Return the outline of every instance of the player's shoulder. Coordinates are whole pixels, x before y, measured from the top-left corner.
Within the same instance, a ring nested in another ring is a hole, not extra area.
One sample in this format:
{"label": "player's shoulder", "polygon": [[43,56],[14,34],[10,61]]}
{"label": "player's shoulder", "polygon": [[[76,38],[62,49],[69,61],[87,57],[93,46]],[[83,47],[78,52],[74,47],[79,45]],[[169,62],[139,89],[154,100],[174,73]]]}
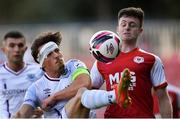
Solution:
{"label": "player's shoulder", "polygon": [[139,49],[139,53],[140,51],[141,53],[145,59],[145,60],[149,62],[149,61],[153,61],[151,62],[158,64],[162,64],[161,58],[153,53],[151,53],[141,49]]}
{"label": "player's shoulder", "polygon": [[75,68],[82,67],[86,67],[85,63],[80,60],[76,59],[70,59],[66,62],[66,66],[71,67],[77,67]]}
{"label": "player's shoulder", "polygon": [[155,54],[144,50],[139,48],[139,50],[138,50],[143,56],[150,57],[156,59],[156,58],[160,59],[159,56],[155,55]]}
{"label": "player's shoulder", "polygon": [[77,59],[70,59],[66,62],[67,64],[70,63],[83,62],[81,60]]}
{"label": "player's shoulder", "polygon": [[39,76],[36,76],[36,78],[33,82],[31,86],[33,85],[33,87],[42,87],[45,83],[46,85],[46,80],[44,78],[44,73]]}
{"label": "player's shoulder", "polygon": [[2,72],[6,71],[5,68],[6,70],[5,65],[6,65],[5,62],[1,64],[0,65],[0,72]]}
{"label": "player's shoulder", "polygon": [[0,68],[4,67],[4,65],[6,64],[2,63],[0,64]]}
{"label": "player's shoulder", "polygon": [[44,76],[45,74],[42,75],[42,76],[38,78],[39,79],[35,81],[34,84],[35,86],[39,86],[45,83],[46,81],[45,79],[44,81]]}
{"label": "player's shoulder", "polygon": [[139,48],[138,51],[139,52],[142,54],[149,56],[153,56],[154,58],[155,54],[148,51],[142,50],[144,49]]}
{"label": "player's shoulder", "polygon": [[6,64],[3,63],[1,64],[0,65],[0,74],[4,72],[5,70],[4,69],[4,65]]}
{"label": "player's shoulder", "polygon": [[27,73],[31,73],[28,75],[34,75],[36,79],[39,79],[44,73],[44,72],[39,64],[30,62],[26,62],[26,67],[27,67],[25,72]]}

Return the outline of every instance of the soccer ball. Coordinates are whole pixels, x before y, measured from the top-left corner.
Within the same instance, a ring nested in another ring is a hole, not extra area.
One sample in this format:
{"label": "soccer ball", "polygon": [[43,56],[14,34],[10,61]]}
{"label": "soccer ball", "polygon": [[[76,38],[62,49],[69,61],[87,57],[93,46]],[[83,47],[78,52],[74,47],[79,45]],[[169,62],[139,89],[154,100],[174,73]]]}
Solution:
{"label": "soccer ball", "polygon": [[99,31],[92,36],[89,43],[90,47],[90,52],[95,58],[96,59],[99,61],[106,63],[110,62],[116,58],[120,52],[120,46],[122,42],[119,36],[113,32],[112,31],[104,30],[103,31]]}

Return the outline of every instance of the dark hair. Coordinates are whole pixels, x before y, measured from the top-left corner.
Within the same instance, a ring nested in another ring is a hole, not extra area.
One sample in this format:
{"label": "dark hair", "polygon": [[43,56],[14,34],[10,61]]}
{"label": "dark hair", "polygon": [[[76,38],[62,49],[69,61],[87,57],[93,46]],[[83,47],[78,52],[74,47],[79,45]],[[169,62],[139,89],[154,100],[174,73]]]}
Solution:
{"label": "dark hair", "polygon": [[5,40],[8,38],[26,38],[24,36],[21,32],[17,31],[11,31],[7,33],[6,33],[4,37],[4,41]]}
{"label": "dark hair", "polygon": [[60,32],[56,32],[54,33],[50,32],[46,32],[41,34],[36,38],[35,39],[32,44],[31,49],[31,53],[34,59],[38,64],[39,62],[37,61],[38,53],[39,53],[38,48],[43,45],[51,41],[55,42],[58,46],[61,44],[62,37],[61,36]]}
{"label": "dark hair", "polygon": [[142,27],[144,16],[144,12],[141,8],[129,7],[127,8],[121,9],[118,13],[118,20],[123,16],[131,16],[139,19],[140,23],[140,27]]}

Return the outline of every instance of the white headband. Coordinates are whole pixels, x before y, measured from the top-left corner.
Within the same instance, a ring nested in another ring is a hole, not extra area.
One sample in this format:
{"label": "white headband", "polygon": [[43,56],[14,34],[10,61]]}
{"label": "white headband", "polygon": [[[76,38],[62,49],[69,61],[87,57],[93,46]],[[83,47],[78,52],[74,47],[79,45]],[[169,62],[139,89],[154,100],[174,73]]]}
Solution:
{"label": "white headband", "polygon": [[40,65],[42,66],[43,63],[45,58],[46,58],[48,54],[55,50],[55,49],[59,47],[58,46],[55,42],[49,41],[51,42],[46,43],[41,49],[39,52],[38,56],[37,61],[39,61]]}

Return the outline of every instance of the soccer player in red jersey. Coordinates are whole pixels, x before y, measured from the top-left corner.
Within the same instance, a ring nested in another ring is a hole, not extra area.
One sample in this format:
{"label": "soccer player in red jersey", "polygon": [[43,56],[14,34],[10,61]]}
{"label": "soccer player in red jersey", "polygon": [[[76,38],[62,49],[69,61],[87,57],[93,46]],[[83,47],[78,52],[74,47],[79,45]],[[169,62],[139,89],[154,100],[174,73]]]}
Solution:
{"label": "soccer player in red jersey", "polygon": [[120,10],[118,14],[118,22],[117,31],[122,39],[122,43],[121,52],[116,59],[109,63],[104,63],[97,61],[94,64],[91,70],[92,86],[98,89],[106,81],[106,87],[108,91],[113,90],[113,85],[118,83],[124,69],[127,68],[130,70],[131,76],[131,84],[129,88],[129,95],[131,99],[132,103],[128,108],[124,109],[116,104],[110,105],[107,108],[104,115],[106,119],[107,118],[121,117],[125,118],[134,117],[152,118],[155,117],[153,111],[153,104],[152,89],[154,88],[156,94],[158,98],[159,102],[161,116],[168,118],[172,117],[172,106],[170,102],[169,96],[166,89],[167,83],[165,76],[164,69],[163,65],[159,57],[151,53],[146,52],[137,46],[137,42],[138,36],[142,33],[143,29],[143,25],[144,13],[142,9],[140,8],[129,7]]}

